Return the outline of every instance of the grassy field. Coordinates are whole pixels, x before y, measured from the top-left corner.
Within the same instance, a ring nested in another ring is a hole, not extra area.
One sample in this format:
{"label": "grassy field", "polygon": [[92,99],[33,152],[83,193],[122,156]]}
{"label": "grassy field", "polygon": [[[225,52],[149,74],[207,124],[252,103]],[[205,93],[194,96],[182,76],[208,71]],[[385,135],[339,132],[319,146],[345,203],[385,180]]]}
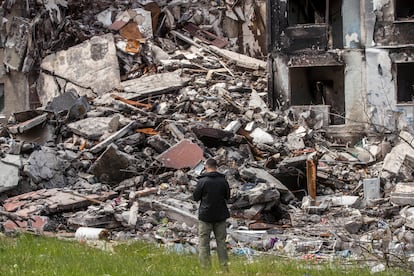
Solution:
{"label": "grassy field", "polygon": [[[316,264],[312,261],[294,260],[289,260],[268,256],[255,257],[253,263],[248,263],[245,257],[230,256],[230,273],[221,272],[215,261],[212,270],[206,271],[199,267],[196,255],[182,255],[174,253],[170,253],[166,250],[155,245],[138,242],[113,246],[109,244],[95,244],[105,248],[105,250],[97,249],[83,243],[29,235],[21,235],[15,238],[0,236],[0,275],[100,275],[104,276],[115,275],[247,275],[298,275],[302,276],[319,275],[370,275],[368,268],[364,268],[336,263]],[[389,270],[374,275],[413,275],[406,272],[395,270]]]}

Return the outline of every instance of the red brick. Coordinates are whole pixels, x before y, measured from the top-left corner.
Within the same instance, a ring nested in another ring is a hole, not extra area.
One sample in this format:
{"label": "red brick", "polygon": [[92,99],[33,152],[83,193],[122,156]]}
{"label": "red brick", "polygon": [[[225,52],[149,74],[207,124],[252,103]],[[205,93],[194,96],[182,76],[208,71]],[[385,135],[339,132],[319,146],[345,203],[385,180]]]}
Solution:
{"label": "red brick", "polygon": [[16,210],[26,204],[24,203],[26,202],[20,201],[21,202],[17,201],[18,202],[13,202],[5,203],[3,206],[7,212],[12,212],[16,211]]}
{"label": "red brick", "polygon": [[27,225],[27,222],[25,221],[18,221],[14,222],[11,220],[7,220],[3,225],[4,228],[6,232],[15,231],[21,229],[26,229]]}
{"label": "red brick", "polygon": [[49,221],[49,218],[44,216],[33,216],[32,219],[29,224],[31,225],[31,228],[36,230],[43,231],[45,226]]}

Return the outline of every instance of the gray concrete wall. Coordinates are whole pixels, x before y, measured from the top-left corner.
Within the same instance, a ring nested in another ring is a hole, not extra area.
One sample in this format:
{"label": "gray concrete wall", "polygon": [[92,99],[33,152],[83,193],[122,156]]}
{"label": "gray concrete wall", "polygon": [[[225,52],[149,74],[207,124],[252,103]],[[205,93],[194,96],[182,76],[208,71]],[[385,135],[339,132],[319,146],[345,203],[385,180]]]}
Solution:
{"label": "gray concrete wall", "polygon": [[8,117],[12,112],[23,111],[29,109],[29,87],[27,77],[24,73],[18,72],[13,71],[8,73],[5,79],[4,85],[5,91],[5,107],[3,113]]}
{"label": "gray concrete wall", "polygon": [[365,85],[365,55],[363,50],[349,50],[342,53],[345,64],[345,80],[344,78],[345,86],[345,111],[347,119],[345,124],[355,124],[365,122],[367,118],[366,92]]}

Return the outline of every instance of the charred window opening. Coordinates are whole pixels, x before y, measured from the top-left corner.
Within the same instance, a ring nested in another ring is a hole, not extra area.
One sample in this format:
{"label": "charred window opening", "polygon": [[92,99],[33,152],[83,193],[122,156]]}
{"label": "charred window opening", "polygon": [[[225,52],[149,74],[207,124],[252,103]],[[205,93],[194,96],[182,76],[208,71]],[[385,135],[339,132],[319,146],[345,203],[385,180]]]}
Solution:
{"label": "charred window opening", "polygon": [[414,1],[410,0],[395,0],[395,14],[396,20],[414,20]]}
{"label": "charred window opening", "polygon": [[326,4],[325,1],[298,0],[291,0],[289,2],[288,19],[289,25],[304,24],[325,23]]}
{"label": "charred window opening", "polygon": [[[342,6],[342,0],[327,0],[323,1],[301,0],[290,0],[288,6],[288,22],[290,27],[294,27],[298,25],[309,24],[313,24],[321,26],[325,25],[325,37],[329,39],[327,48],[343,48],[343,29]],[[309,33],[308,36],[313,34]]]}
{"label": "charred window opening", "polygon": [[289,71],[290,76],[291,100],[291,105],[312,105],[329,106],[330,119],[330,123],[336,125],[345,124],[345,105],[344,82],[344,66],[318,66],[316,67],[292,67]]}
{"label": "charred window opening", "polygon": [[414,76],[412,72],[414,71],[414,63],[397,63],[396,65],[397,81],[397,103],[406,103],[408,102],[413,103],[414,99]]}
{"label": "charred window opening", "polygon": [[329,48],[343,48],[343,30],[342,7],[342,0],[331,0],[329,6],[329,22],[330,26],[329,37]]}

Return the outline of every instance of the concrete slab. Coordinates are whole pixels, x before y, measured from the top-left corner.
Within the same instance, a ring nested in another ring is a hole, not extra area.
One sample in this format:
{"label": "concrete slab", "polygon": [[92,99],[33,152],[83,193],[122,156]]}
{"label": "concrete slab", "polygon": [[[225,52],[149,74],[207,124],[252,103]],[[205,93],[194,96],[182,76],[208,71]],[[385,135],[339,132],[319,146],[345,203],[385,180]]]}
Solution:
{"label": "concrete slab", "polygon": [[173,168],[175,169],[192,168],[194,167],[204,159],[202,149],[196,144],[186,139],[181,141],[163,153],[159,155],[156,159],[162,163],[164,167]]}
{"label": "concrete slab", "polygon": [[414,206],[414,199],[413,201],[414,195],[414,185],[413,181],[408,183],[398,183],[395,187],[393,191],[391,193],[390,201],[395,204],[401,206],[405,206],[407,205]]}
{"label": "concrete slab", "polygon": [[5,163],[2,159],[0,162],[0,193],[6,191],[10,190],[17,187],[19,182],[20,177],[19,176],[19,165],[14,165],[9,162]]}
{"label": "concrete slab", "polygon": [[119,66],[115,48],[114,39],[112,34],[106,34],[102,36],[96,36],[76,46],[70,48],[64,51],[60,51],[45,57],[40,65],[42,69],[79,86],[85,88],[91,88],[96,94],[101,95],[119,87],[120,81]]}
{"label": "concrete slab", "polygon": [[122,89],[126,92],[133,93],[133,97],[127,97],[127,99],[137,98],[142,97],[161,94],[166,93],[177,90],[183,87],[190,79],[181,77],[180,75],[180,71],[176,70],[178,71],[171,72],[152,75],[126,81],[122,82],[121,85]]}
{"label": "concrete slab", "polygon": [[113,118],[109,117],[91,117],[68,124],[67,126],[72,132],[83,137],[90,139],[98,140],[103,134],[109,130],[109,125]]}
{"label": "concrete slab", "polygon": [[110,145],[95,162],[90,168],[89,172],[97,177],[101,182],[112,183],[117,184],[123,180],[127,179],[129,175],[124,171],[129,165],[132,158],[126,154],[117,150],[113,145]]}

